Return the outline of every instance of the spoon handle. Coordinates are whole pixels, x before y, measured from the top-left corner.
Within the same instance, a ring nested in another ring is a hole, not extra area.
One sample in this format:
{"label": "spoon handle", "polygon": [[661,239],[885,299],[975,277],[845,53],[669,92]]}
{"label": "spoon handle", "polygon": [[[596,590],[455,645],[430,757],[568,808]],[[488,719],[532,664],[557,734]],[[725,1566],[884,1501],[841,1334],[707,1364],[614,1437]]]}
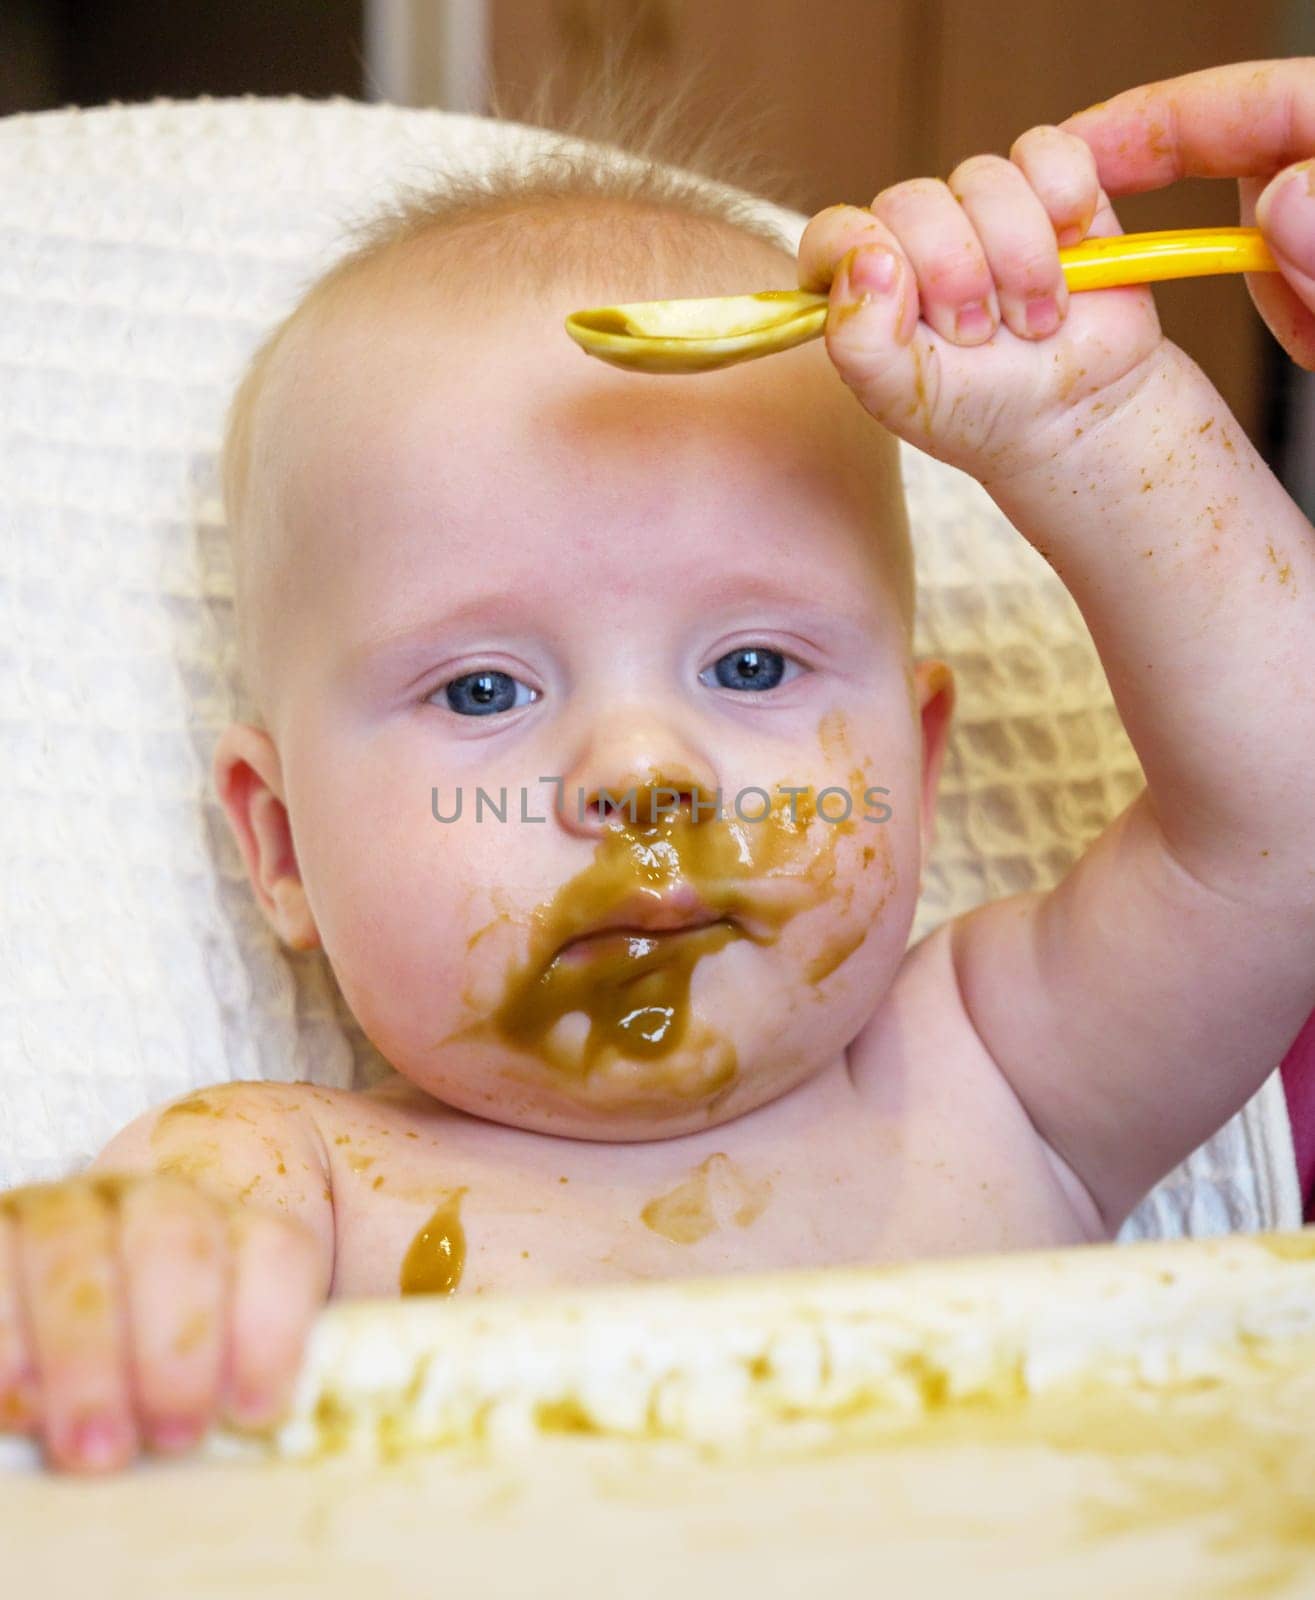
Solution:
{"label": "spoon handle", "polygon": [[1061,267],[1070,292],[1200,276],[1277,270],[1276,264],[1258,229],[1246,227],[1195,228],[1091,238],[1059,251]]}

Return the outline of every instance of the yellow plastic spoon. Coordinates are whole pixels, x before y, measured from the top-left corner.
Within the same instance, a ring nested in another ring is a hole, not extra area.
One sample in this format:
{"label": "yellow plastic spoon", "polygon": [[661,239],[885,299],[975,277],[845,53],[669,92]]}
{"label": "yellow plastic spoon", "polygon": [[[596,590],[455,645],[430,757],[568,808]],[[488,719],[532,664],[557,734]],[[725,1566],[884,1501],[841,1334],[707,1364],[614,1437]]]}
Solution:
{"label": "yellow plastic spoon", "polygon": [[[671,299],[575,311],[566,318],[566,332],[590,355],[624,369],[661,374],[709,371],[784,350],[820,336],[826,322],[828,296],[800,290],[774,290],[728,297]],[[1058,253],[1069,291],[1080,291],[1198,276],[1276,270],[1276,265],[1258,229],[1241,227],[1173,230],[1087,239]]]}

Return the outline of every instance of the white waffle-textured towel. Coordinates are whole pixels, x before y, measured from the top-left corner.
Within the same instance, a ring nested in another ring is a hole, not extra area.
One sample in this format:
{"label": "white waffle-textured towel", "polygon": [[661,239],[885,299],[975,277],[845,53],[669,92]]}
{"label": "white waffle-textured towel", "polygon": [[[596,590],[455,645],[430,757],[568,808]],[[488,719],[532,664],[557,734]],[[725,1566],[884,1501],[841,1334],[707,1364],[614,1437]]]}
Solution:
{"label": "white waffle-textured towel", "polygon": [[[207,1083],[250,1077],[360,1087],[389,1071],[348,1012],[321,952],[285,953],[261,920],[208,776],[215,737],[234,710],[232,579],[215,464],[225,403],[252,347],[342,246],[342,230],[398,182],[414,183],[439,166],[478,162],[495,143],[542,136],[479,118],[358,103],[245,98],[65,110],[0,120],[0,1187],[76,1172],[118,1128],[153,1104]],[[920,650],[949,659],[960,680],[960,705],[943,784],[938,837],[914,934],[998,894],[1052,883],[1142,782],[1084,624],[1058,580],[966,476],[907,449],[903,453],[918,550]],[[1128,1237],[1299,1225],[1300,1206],[1284,1099],[1276,1074],[1238,1117],[1155,1190],[1124,1230]],[[806,219],[763,206],[795,243]]]}

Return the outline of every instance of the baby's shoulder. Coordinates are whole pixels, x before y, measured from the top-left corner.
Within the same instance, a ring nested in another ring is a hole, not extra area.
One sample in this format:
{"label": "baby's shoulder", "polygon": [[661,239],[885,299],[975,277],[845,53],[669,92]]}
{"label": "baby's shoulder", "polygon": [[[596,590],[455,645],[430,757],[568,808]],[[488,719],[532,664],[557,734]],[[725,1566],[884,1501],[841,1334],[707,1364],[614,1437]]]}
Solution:
{"label": "baby's shoulder", "polygon": [[1022,1167],[1033,1166],[1050,1180],[1066,1209],[1077,1217],[1087,1238],[1106,1237],[1093,1201],[1071,1168],[1042,1135],[1004,1070],[984,1043],[970,1013],[956,966],[954,921],[932,931],[908,951],[881,1005],[850,1046],[848,1067],[857,1091],[880,1115],[902,1119],[915,1142],[933,1145],[965,1164],[1006,1155]]}
{"label": "baby's shoulder", "polygon": [[310,1126],[305,1091],[314,1089],[308,1084],[245,1080],[229,1080],[184,1092],[150,1108],[120,1130],[98,1159],[103,1160],[110,1151],[120,1158],[139,1154],[145,1161],[153,1151],[202,1143],[239,1143],[265,1138],[275,1131]]}
{"label": "baby's shoulder", "polygon": [[878,1070],[883,1057],[897,1046],[920,1061],[934,1059],[981,1072],[998,1071],[969,1017],[954,967],[953,923],[946,921],[907,949],[886,994],[850,1048],[851,1069],[857,1083],[859,1072],[866,1065]]}
{"label": "baby's shoulder", "polygon": [[367,1123],[400,1111],[405,1097],[396,1087],[402,1085],[430,1106],[435,1104],[395,1077],[377,1089],[360,1091],[323,1086],[302,1080],[233,1080],[190,1091],[155,1108],[151,1114],[154,1119],[198,1123],[210,1119],[248,1124],[284,1120],[336,1127]]}
{"label": "baby's shoulder", "polygon": [[324,1152],[302,1093],[309,1085],[237,1080],[188,1091],[140,1115],[117,1133],[91,1163],[87,1171],[153,1174],[183,1178],[228,1200],[284,1209],[304,1220],[329,1246],[332,1238],[331,1194]]}
{"label": "baby's shoulder", "polygon": [[395,1073],[382,1084],[363,1090],[332,1089],[309,1084],[286,1085],[297,1094],[296,1103],[308,1124],[315,1130],[334,1180],[362,1170],[364,1162],[384,1159],[390,1170],[406,1169],[457,1155],[468,1141],[462,1136],[473,1120],[438,1101]]}

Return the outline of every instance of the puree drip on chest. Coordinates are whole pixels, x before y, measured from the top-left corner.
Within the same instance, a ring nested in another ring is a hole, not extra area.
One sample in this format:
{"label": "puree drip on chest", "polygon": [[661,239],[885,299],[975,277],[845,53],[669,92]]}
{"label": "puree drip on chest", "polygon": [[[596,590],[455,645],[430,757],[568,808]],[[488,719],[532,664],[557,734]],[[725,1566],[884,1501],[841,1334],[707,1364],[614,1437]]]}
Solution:
{"label": "puree drip on chest", "polygon": [[403,1296],[421,1294],[451,1294],[456,1290],[463,1272],[466,1254],[466,1239],[460,1216],[460,1202],[467,1189],[463,1187],[449,1194],[415,1235],[403,1260],[399,1275],[399,1289]]}

